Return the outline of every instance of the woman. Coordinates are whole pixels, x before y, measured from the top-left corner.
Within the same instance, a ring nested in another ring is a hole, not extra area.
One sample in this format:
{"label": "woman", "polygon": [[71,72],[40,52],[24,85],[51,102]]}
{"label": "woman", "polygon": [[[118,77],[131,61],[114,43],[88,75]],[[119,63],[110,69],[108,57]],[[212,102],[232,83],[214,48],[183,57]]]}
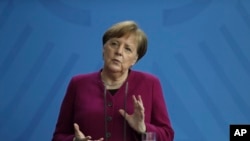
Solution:
{"label": "woman", "polygon": [[90,141],[94,140],[99,141],[105,140],[114,141],[133,141],[140,140],[141,134],[148,132],[155,132],[157,135],[157,141],[172,141],[174,137],[174,132],[171,126],[163,96],[162,89],[159,80],[153,75],[146,73],[132,70],[131,67],[140,59],[144,56],[147,50],[147,38],[143,31],[139,28],[135,22],[131,21],[126,21],[115,24],[107,30],[103,36],[103,54],[104,66],[100,71],[88,74],[79,75],[72,78],[69,84],[66,94],[62,103],[60,112],[53,137],[52,141]]}

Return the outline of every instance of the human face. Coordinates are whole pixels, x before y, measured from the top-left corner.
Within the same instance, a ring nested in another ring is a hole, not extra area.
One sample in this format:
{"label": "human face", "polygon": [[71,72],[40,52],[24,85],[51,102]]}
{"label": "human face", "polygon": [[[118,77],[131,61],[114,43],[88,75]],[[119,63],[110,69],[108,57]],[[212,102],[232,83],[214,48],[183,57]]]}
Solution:
{"label": "human face", "polygon": [[112,38],[107,41],[104,45],[103,49],[104,65],[104,69],[108,69],[110,71],[115,72],[119,72],[123,73],[128,71],[128,69],[136,63],[138,57],[137,52],[137,44],[135,36],[136,35],[130,34],[119,38]]}

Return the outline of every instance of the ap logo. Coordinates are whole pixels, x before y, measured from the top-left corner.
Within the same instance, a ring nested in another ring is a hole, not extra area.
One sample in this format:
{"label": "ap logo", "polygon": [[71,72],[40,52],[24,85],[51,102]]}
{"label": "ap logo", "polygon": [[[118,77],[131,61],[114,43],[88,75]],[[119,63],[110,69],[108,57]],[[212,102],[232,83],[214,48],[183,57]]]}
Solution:
{"label": "ap logo", "polygon": [[230,125],[230,141],[250,141],[250,125]]}

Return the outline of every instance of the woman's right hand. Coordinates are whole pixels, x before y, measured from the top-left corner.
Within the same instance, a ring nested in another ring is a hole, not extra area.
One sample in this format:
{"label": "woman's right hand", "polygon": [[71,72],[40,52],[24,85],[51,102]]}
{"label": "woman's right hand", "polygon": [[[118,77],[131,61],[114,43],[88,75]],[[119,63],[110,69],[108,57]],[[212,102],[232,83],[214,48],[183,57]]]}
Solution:
{"label": "woman's right hand", "polygon": [[91,140],[91,136],[86,136],[80,131],[79,126],[77,123],[74,123],[75,136],[73,140],[74,141],[102,141],[105,139],[101,138],[97,140]]}

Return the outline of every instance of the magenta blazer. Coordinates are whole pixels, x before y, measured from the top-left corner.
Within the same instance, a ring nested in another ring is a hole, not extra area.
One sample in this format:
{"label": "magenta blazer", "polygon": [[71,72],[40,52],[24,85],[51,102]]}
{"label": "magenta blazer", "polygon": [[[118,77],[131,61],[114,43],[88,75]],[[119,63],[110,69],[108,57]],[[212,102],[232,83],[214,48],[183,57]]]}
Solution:
{"label": "magenta blazer", "polygon": [[113,96],[109,91],[105,92],[105,88],[101,80],[101,71],[88,74],[78,75],[72,78],[69,84],[61,106],[60,112],[53,136],[52,141],[73,141],[74,133],[73,123],[78,123],[81,131],[86,135],[92,136],[92,139],[106,138],[110,141],[123,141],[124,135],[125,134],[126,141],[140,141],[140,134],[130,128],[118,111],[120,109],[125,109],[129,114],[133,114],[133,104],[132,95],[141,95],[145,110],[145,117],[146,131],[152,131],[157,133],[157,141],[173,141],[174,136],[174,132],[170,122],[160,82],[158,78],[148,73],[131,70],[126,81]]}

